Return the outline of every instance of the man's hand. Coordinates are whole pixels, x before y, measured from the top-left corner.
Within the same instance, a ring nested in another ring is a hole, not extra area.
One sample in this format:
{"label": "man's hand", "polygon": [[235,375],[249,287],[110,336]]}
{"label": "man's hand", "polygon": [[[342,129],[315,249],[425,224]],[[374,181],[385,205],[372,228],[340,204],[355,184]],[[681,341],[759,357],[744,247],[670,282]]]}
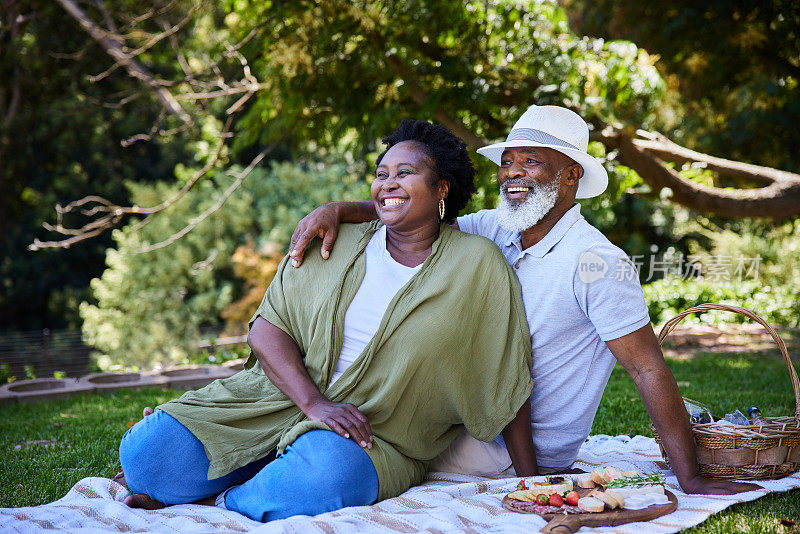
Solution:
{"label": "man's hand", "polygon": [[760,490],[764,488],[756,484],[737,482],[729,480],[724,480],[712,479],[701,476],[697,476],[681,482],[681,486],[685,493],[695,494],[718,495],[727,495],[750,491]]}
{"label": "man's hand", "polygon": [[362,223],[378,219],[374,204],[370,202],[329,202],[317,208],[300,221],[293,233],[290,244],[290,255],[293,259],[291,263],[293,267],[299,267],[303,260],[305,249],[314,237],[319,236],[323,241],[320,252],[323,259],[328,259],[338,233],[340,223]]}
{"label": "man's hand", "polygon": [[321,396],[303,411],[310,420],[324,422],[335,432],[345,438],[351,438],[362,447],[371,448],[373,439],[372,431],[367,418],[353,405],[348,403],[339,403],[333,402]]}
{"label": "man's hand", "polygon": [[291,263],[293,267],[299,267],[302,263],[306,247],[317,236],[323,239],[320,253],[323,259],[327,259],[338,234],[340,224],[338,210],[335,203],[327,203],[318,207],[299,221],[291,237],[290,248]]}
{"label": "man's hand", "polygon": [[700,475],[688,417],[674,377],[665,362],[652,328],[649,324],[632,333],[606,342],[609,348],[619,362],[630,374],[642,398],[646,408],[667,452],[672,468],[683,490],[687,493],[714,494],[729,494],[762,489],[754,484],[720,480],[711,480]]}

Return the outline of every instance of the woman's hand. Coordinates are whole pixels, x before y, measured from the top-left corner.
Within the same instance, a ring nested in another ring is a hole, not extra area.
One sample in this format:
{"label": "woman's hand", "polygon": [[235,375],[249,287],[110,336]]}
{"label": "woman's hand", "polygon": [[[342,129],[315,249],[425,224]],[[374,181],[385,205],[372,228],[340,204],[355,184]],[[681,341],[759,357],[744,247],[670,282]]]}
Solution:
{"label": "woman's hand", "polygon": [[266,376],[303,411],[309,419],[327,424],[333,431],[347,439],[351,438],[363,447],[370,448],[373,440],[372,431],[367,419],[354,405],[345,403],[335,403],[324,397],[310,377],[306,368],[298,345],[288,334],[259,316],[254,322],[248,336],[248,343],[259,361]]}
{"label": "woman's hand", "polygon": [[325,423],[335,432],[345,438],[351,438],[362,447],[371,448],[373,437],[368,420],[354,405],[347,403],[339,403],[333,402],[321,396],[303,410],[310,420],[319,421]]}

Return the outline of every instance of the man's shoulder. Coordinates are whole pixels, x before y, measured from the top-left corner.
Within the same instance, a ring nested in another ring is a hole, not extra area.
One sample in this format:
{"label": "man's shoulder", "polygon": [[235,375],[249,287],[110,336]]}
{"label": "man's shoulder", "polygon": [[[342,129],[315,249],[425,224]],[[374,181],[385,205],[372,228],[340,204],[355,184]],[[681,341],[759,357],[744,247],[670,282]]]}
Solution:
{"label": "man's shoulder", "polygon": [[461,231],[482,236],[491,240],[500,246],[511,236],[511,232],[503,228],[498,224],[497,213],[497,209],[484,209],[473,213],[462,216],[458,218],[458,226]]}
{"label": "man's shoulder", "polygon": [[587,251],[592,251],[599,254],[615,256],[626,255],[624,251],[619,247],[613,244],[601,231],[582,218],[581,218],[571,227],[562,240],[562,243],[566,248],[579,255]]}
{"label": "man's shoulder", "polygon": [[502,259],[504,263],[507,263],[496,243],[492,240],[486,237],[481,233],[473,233],[462,230],[450,229],[451,232],[450,237],[451,241],[460,252],[468,256],[478,254],[484,255],[488,254],[491,257],[497,257]]}
{"label": "man's shoulder", "polygon": [[479,226],[497,226],[497,220],[496,209],[482,209],[475,212],[463,215],[458,218],[459,227],[463,223]]}

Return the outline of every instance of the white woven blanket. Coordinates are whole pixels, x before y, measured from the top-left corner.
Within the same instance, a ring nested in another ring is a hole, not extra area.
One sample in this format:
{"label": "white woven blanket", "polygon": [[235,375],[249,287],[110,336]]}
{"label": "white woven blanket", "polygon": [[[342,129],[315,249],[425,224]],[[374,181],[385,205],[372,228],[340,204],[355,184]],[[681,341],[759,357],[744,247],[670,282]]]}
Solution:
{"label": "white woven blanket", "polygon": [[[122,502],[128,491],[113,481],[102,478],[86,478],[78,482],[65,497],[55,502],[40,506],[0,510],[0,532],[30,533],[51,531],[92,532],[237,532],[319,534],[354,533],[409,533],[423,531],[433,533],[535,533],[546,523],[540,517],[506,511],[501,505],[501,498],[517,484],[517,479],[494,480],[443,473],[431,473],[423,485],[411,489],[402,495],[371,506],[349,508],[313,517],[300,516],[265,524],[252,521],[237,513],[200,505],[179,505],[156,511],[129,509]],[[768,493],[800,488],[800,472],[779,480],[759,482],[766,489],[728,497],[687,495],[681,492],[674,476],[666,473],[669,489],[679,498],[676,512],[645,523],[632,523],[616,527],[582,528],[580,532],[627,533],[634,534],[675,532],[700,523],[713,514],[735,503],[756,499]],[[603,464],[649,472],[659,470],[654,462],[661,459],[654,439],[638,436],[632,439],[625,436],[592,436],[581,449],[577,465],[588,471]]]}

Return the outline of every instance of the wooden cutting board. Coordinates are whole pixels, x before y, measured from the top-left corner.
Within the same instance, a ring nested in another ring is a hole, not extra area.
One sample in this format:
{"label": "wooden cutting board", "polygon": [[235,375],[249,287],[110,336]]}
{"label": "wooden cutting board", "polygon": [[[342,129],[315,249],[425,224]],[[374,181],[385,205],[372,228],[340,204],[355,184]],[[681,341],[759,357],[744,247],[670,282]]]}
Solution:
{"label": "wooden cutting board", "polygon": [[[669,491],[664,490],[670,502],[662,505],[652,505],[646,508],[637,510],[616,509],[597,513],[563,514],[552,513],[539,515],[549,522],[546,526],[542,528],[540,532],[557,534],[576,531],[582,526],[614,526],[627,523],[647,521],[673,512],[677,507],[677,497]],[[507,505],[508,495],[503,498],[503,505],[506,509],[520,513],[536,513],[534,512],[523,512],[512,508]],[[577,490],[582,497],[592,490],[582,488]]]}

